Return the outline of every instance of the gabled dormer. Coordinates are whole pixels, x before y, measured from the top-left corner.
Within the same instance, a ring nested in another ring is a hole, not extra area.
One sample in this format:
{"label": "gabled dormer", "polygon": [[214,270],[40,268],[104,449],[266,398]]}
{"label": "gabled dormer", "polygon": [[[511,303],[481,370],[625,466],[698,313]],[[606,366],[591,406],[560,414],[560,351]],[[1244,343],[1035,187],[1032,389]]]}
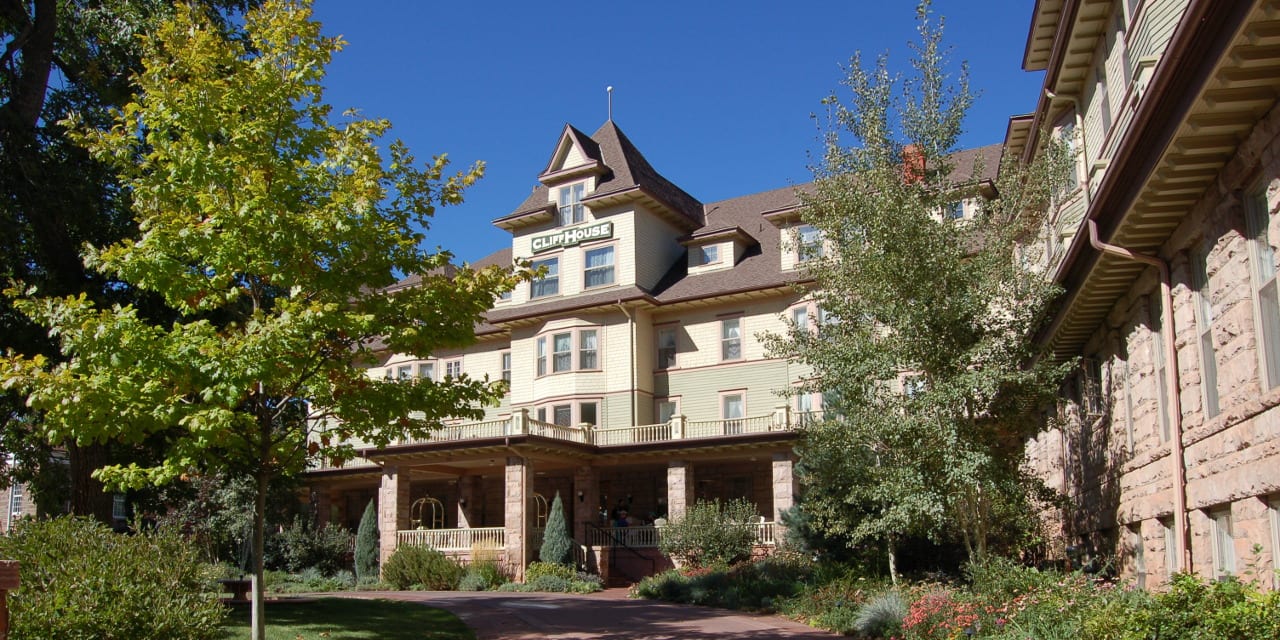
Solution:
{"label": "gabled dormer", "polygon": [[688,248],[688,274],[693,275],[704,272],[732,268],[748,250],[759,243],[739,226],[697,232],[681,239],[681,244]]}
{"label": "gabled dormer", "polygon": [[585,134],[570,125],[566,124],[550,160],[538,178],[539,182],[553,189],[568,182],[579,181],[587,177],[600,176],[610,172],[601,157],[601,151],[598,144]]}

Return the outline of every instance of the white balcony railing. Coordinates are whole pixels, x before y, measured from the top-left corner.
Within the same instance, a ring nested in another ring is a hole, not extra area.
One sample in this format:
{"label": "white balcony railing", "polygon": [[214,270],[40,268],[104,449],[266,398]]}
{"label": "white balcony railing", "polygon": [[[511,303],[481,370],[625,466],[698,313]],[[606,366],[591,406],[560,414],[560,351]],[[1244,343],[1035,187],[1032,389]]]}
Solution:
{"label": "white balcony railing", "polygon": [[[635,548],[655,548],[659,546],[664,526],[644,525],[640,526],[590,529],[588,533],[588,541],[591,546],[605,547],[614,546],[627,546]],[[754,525],[757,531],[756,544],[761,545],[776,545],[775,532],[775,523],[771,521],[762,521]]]}
{"label": "white balcony railing", "polygon": [[425,546],[444,552],[471,551],[478,547],[482,548],[499,549],[505,547],[505,530],[502,526],[481,528],[433,529],[403,530],[397,531],[397,544],[401,546]]}
{"label": "white balcony railing", "polygon": [[672,423],[660,423],[658,424],[604,428],[596,428],[591,431],[594,444],[600,446],[667,441],[672,439]]}
{"label": "white balcony railing", "polygon": [[700,438],[757,433],[764,433],[779,430],[775,428],[775,413],[756,416],[733,419],[694,421],[688,421],[685,433],[686,438]]}

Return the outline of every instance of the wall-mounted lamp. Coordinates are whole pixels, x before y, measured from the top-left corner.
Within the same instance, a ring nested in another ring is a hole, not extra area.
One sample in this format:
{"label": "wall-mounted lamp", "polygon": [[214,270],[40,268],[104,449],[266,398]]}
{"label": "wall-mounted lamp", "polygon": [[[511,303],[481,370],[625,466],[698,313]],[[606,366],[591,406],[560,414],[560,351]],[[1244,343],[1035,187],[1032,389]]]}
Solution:
{"label": "wall-mounted lamp", "polygon": [[467,499],[465,498],[459,498],[458,503],[460,507],[465,508],[467,504]]}
{"label": "wall-mounted lamp", "polygon": [[578,491],[577,493],[577,497],[580,503],[583,503],[585,500],[585,496],[584,491]]}

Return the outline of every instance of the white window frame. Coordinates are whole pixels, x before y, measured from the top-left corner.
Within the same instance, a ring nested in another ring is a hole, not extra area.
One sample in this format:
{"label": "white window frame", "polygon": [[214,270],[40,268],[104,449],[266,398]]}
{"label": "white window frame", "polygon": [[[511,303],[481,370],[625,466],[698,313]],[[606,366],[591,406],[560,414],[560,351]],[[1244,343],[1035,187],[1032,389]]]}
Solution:
{"label": "white window frame", "polygon": [[[666,370],[678,368],[679,340],[679,325],[656,327],[655,344],[657,353],[655,365],[655,369],[660,370]],[[668,333],[671,337],[671,347],[663,347],[663,336]],[[664,357],[664,352],[669,351],[670,355],[669,359]]]}
{"label": "white window frame", "polygon": [[1275,251],[1270,241],[1270,219],[1269,202],[1264,191],[1256,190],[1245,196],[1244,211],[1246,232],[1248,236],[1249,256],[1256,333],[1257,354],[1259,365],[1259,379],[1263,389],[1268,390],[1280,384],[1280,285],[1277,281],[1277,271],[1275,265]]}
{"label": "white window frame", "polygon": [[512,352],[507,350],[500,352],[500,363],[501,379],[508,383],[508,393],[510,390],[510,384],[512,377]]}
{"label": "white window frame", "polygon": [[[615,245],[610,244],[587,249],[583,253],[583,289],[590,289],[607,287],[616,284],[616,254]],[[606,265],[590,267],[590,254],[607,251],[609,257]],[[590,283],[590,278],[593,272],[607,274],[606,281],[593,284]]]}
{"label": "white window frame", "polygon": [[[812,225],[804,224],[797,227],[795,232],[796,248],[796,262],[801,263],[825,257],[825,239],[821,231]],[[806,240],[806,235],[812,235],[810,239]]]}
{"label": "white window frame", "polygon": [[[574,371],[573,353],[574,349],[574,333],[571,331],[551,333],[551,373],[562,373]],[[564,338],[565,349],[560,349],[560,338]]]}
{"label": "white window frame", "polygon": [[1171,515],[1157,519],[1161,528],[1165,551],[1166,573],[1166,580],[1172,579],[1173,574],[1177,572],[1179,564],[1178,555],[1178,548],[1174,517]]}
{"label": "white window frame", "polygon": [[563,227],[581,223],[586,219],[584,206],[581,201],[585,195],[586,183],[580,182],[558,188],[557,198],[557,225]]}
{"label": "white window frame", "polygon": [[535,372],[537,377],[541,377],[547,375],[548,371],[547,366],[547,341],[546,336],[539,336],[536,340],[536,367]]}
{"label": "white window frame", "polygon": [[435,380],[435,362],[420,362],[417,366],[417,379]]}
{"label": "white window frame", "polygon": [[[574,403],[557,403],[551,405],[551,423],[560,426],[568,426],[570,427],[574,425]],[[567,421],[563,422],[559,421],[562,410],[567,413]]]}
{"label": "white window frame", "polygon": [[964,220],[966,211],[965,203],[963,199],[947,203],[944,207],[944,217],[949,220]]}
{"label": "white window frame", "polygon": [[[742,434],[744,426],[744,421],[747,416],[747,393],[745,389],[737,389],[735,390],[723,391],[719,393],[720,414],[723,421],[723,431],[725,435]],[[738,398],[740,416],[729,416],[729,398]]]}
{"label": "white window frame", "polygon": [[1219,579],[1236,573],[1235,543],[1232,514],[1230,504],[1222,507],[1209,511],[1213,569],[1214,578]]}
{"label": "white window frame", "polygon": [[1168,442],[1171,438],[1170,401],[1168,394],[1168,364],[1165,358],[1163,332],[1167,329],[1163,325],[1162,303],[1157,296],[1149,296],[1150,350],[1155,374],[1152,379],[1157,386],[1154,393],[1157,403],[1157,437],[1161,443]]}
{"label": "white window frame", "polygon": [[[744,359],[743,330],[743,316],[720,318],[720,361],[725,362],[736,362]],[[736,327],[737,335],[732,337],[726,335],[730,326]],[[729,356],[736,343],[737,356]]]}
{"label": "white window frame", "polygon": [[547,275],[536,279],[530,283],[530,299],[538,299],[556,296],[560,293],[559,281],[560,275],[560,255],[532,261],[531,266],[535,270],[541,267],[547,267]]}
{"label": "white window frame", "polygon": [[[595,398],[588,400],[581,400],[575,403],[576,417],[577,419],[575,424],[589,424],[594,427],[600,426],[601,402]],[[585,412],[582,410],[589,405],[594,407],[595,419],[590,421],[585,419]]]}
{"label": "white window frame", "polygon": [[413,378],[414,367],[409,364],[401,364],[396,366],[395,371],[395,380],[408,380]]}
{"label": "white window frame", "polygon": [[699,255],[698,266],[706,266],[720,263],[722,259],[720,252],[720,244],[711,244],[698,247]]}
{"label": "white window frame", "polygon": [[[597,371],[601,369],[600,360],[600,331],[593,328],[591,329],[580,329],[576,331],[577,354],[578,360],[576,370],[587,371]],[[586,338],[590,334],[595,344],[589,349],[586,344]],[[590,366],[587,365],[588,354],[589,354],[592,361]]]}
{"label": "white window frame", "polygon": [[456,379],[462,377],[463,367],[463,358],[452,358],[444,361],[444,374],[446,379]]}
{"label": "white window frame", "polygon": [[1220,412],[1216,352],[1213,341],[1212,327],[1213,323],[1212,304],[1212,293],[1208,271],[1208,249],[1194,251],[1191,256],[1190,266],[1193,300],[1198,348],[1201,365],[1201,389],[1204,415],[1206,419],[1215,418]]}
{"label": "white window frame", "polygon": [[810,321],[810,310],[808,304],[794,307],[790,311],[790,319],[792,323],[797,329],[804,330],[811,330],[812,328]]}

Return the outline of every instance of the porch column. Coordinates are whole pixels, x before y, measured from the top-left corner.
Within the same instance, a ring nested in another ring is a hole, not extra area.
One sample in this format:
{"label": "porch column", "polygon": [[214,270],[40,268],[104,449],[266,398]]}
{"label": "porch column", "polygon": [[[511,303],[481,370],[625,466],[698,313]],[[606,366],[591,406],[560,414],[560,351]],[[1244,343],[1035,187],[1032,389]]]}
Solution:
{"label": "porch column", "polygon": [[594,467],[584,466],[576,469],[573,481],[573,495],[569,498],[572,502],[572,511],[574,515],[574,537],[577,542],[584,543],[588,540],[587,523],[599,524],[599,483],[598,472]]}
{"label": "porch column", "polygon": [[687,461],[677,460],[668,461],[667,485],[668,519],[672,520],[682,518],[688,507],[693,505],[695,500],[693,470],[693,465]]}
{"label": "porch column", "polygon": [[789,452],[778,452],[773,454],[772,459],[773,520],[779,529],[777,535],[781,536],[781,528],[782,512],[792,507],[795,503],[798,492],[798,483],[794,470],[794,455]]}
{"label": "porch column", "polygon": [[328,526],[332,519],[332,504],[329,490],[322,488],[314,492],[315,502],[314,501],[315,518],[318,528],[324,528]]}
{"label": "porch column", "polygon": [[396,465],[388,464],[383,466],[377,506],[380,543],[379,563],[383,567],[396,548],[398,531],[408,529],[410,524],[410,486],[409,469]]}
{"label": "porch column", "polygon": [[328,507],[322,511],[322,517],[326,517],[330,523],[336,523],[344,526],[348,526],[348,515],[346,507],[347,501],[346,497],[342,491],[335,489],[328,491]]}
{"label": "porch column", "polygon": [[458,481],[459,498],[457,514],[457,528],[473,528],[480,525],[475,515],[479,507],[476,501],[482,496],[478,486],[481,480],[480,476],[459,476]]}
{"label": "porch column", "polygon": [[528,531],[528,521],[527,506],[530,499],[531,475],[530,463],[527,459],[516,456],[511,456],[506,459],[505,478],[505,497],[504,518],[506,563],[513,572],[515,580],[522,581],[529,556],[529,550],[526,544],[526,535]]}

